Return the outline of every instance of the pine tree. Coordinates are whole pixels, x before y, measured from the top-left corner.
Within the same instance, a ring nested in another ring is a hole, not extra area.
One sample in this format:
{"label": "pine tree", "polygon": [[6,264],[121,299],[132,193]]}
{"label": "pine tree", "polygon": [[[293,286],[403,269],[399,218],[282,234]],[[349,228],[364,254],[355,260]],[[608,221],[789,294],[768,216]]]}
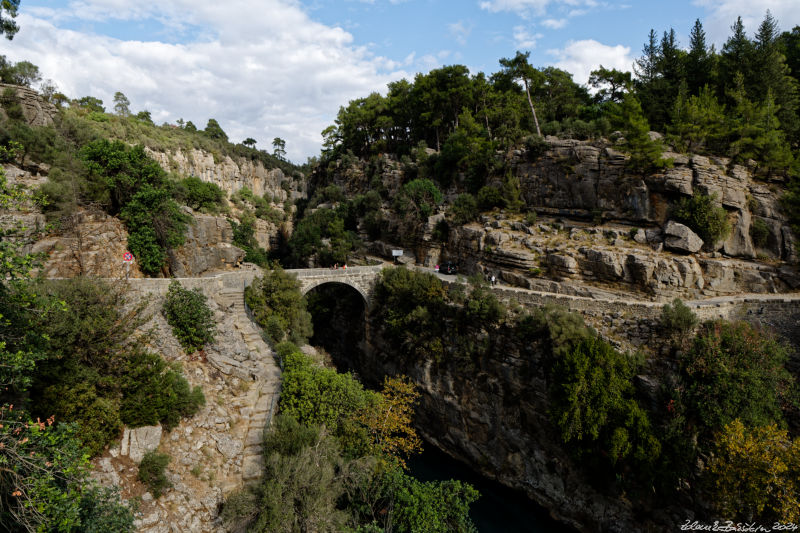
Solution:
{"label": "pine tree", "polygon": [[733,33],[723,46],[720,62],[720,88],[724,95],[736,85],[736,78],[737,72],[743,76],[743,86],[748,90],[752,86],[750,74],[753,70],[754,52],[754,46],[746,34],[742,20],[739,16],[731,28]]}
{"label": "pine tree", "polygon": [[778,23],[768,10],[756,35],[754,55],[758,69],[754,71],[754,83],[762,97],[758,102],[766,104],[766,95],[770,93],[774,99],[774,104],[778,106],[777,117],[785,133],[791,138],[797,138],[800,128],[797,123],[798,101],[798,81],[792,77],[779,41],[780,36]]}
{"label": "pine tree", "polygon": [[690,33],[690,46],[689,51],[686,57],[685,70],[689,94],[692,95],[698,94],[699,90],[712,82],[713,62],[713,57],[709,52],[706,42],[705,32],[699,19],[697,19]]}

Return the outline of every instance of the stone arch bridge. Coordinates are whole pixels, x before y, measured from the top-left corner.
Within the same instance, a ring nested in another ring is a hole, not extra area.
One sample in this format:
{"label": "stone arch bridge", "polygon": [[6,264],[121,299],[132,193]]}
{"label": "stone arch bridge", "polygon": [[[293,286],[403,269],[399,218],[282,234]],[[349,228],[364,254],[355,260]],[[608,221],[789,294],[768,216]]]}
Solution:
{"label": "stone arch bridge", "polygon": [[334,269],[330,268],[298,269],[288,269],[287,273],[293,274],[300,283],[301,294],[307,294],[311,289],[327,283],[340,283],[348,285],[357,291],[363,298],[367,307],[371,305],[373,298],[373,293],[381,271],[386,265],[379,265],[375,266],[360,266]]}

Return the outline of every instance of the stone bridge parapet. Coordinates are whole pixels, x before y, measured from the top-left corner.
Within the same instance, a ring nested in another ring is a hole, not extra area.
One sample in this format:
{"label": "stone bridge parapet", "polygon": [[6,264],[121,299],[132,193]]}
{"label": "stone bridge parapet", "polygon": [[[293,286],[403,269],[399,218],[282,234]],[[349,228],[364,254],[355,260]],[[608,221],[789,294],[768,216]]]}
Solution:
{"label": "stone bridge parapet", "polygon": [[367,307],[371,306],[374,289],[381,272],[385,265],[361,266],[334,269],[330,268],[300,269],[287,270],[288,273],[295,275],[301,286],[301,292],[305,295],[312,289],[326,283],[343,283],[355,289],[363,297]]}

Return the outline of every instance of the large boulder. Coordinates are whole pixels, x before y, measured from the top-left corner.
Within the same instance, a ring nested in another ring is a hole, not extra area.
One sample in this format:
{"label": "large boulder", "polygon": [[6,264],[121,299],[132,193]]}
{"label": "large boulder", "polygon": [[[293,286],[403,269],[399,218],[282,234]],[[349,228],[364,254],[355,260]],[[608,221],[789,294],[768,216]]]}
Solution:
{"label": "large boulder", "polygon": [[125,428],[120,451],[120,455],[127,456],[135,463],[139,463],[147,452],[157,449],[160,443],[162,432],[162,428],[159,424],[155,426],[146,426],[133,429]]}
{"label": "large boulder", "polygon": [[664,243],[668,249],[685,253],[696,253],[702,248],[704,241],[688,227],[684,225],[671,220],[667,224],[664,230],[666,237]]}

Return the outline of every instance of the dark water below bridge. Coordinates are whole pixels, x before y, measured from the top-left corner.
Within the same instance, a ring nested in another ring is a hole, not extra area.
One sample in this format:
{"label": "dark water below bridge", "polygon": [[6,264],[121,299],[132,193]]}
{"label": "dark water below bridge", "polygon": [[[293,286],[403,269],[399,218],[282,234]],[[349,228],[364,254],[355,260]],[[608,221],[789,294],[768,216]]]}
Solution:
{"label": "dark water below bridge", "polygon": [[561,533],[575,531],[567,526],[552,519],[546,510],[531,500],[523,493],[509,488],[476,473],[460,462],[456,461],[429,443],[425,443],[423,453],[410,459],[408,463],[411,474],[421,481],[449,480],[453,479],[470,483],[481,493],[481,497],[471,505],[470,516],[480,533]]}

